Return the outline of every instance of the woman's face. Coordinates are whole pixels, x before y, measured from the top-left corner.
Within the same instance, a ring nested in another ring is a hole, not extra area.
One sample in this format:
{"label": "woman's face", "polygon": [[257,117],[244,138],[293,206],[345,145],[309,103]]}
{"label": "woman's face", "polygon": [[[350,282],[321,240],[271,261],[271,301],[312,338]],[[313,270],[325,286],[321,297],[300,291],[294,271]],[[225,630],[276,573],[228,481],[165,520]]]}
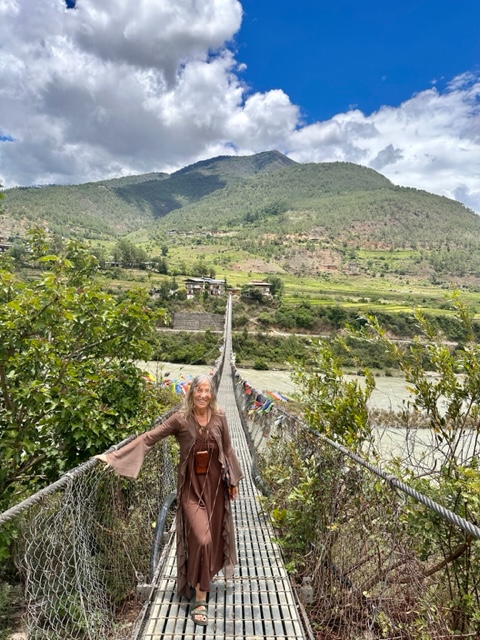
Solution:
{"label": "woman's face", "polygon": [[194,389],[193,394],[194,407],[199,410],[205,409],[209,406],[212,396],[210,385],[207,381],[203,381]]}

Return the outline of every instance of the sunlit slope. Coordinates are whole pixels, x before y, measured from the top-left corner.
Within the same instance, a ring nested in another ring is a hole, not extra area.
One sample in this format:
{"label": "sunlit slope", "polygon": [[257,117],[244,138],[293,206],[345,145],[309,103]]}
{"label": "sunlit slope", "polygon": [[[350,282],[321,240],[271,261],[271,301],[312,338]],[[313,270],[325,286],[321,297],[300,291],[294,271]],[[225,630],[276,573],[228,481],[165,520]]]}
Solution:
{"label": "sunlit slope", "polygon": [[152,173],[72,186],[46,186],[39,188],[18,188],[5,190],[5,216],[24,222],[24,227],[38,222],[63,235],[74,235],[84,237],[103,237],[123,235],[141,228],[172,210],[180,209],[234,183],[259,174],[273,172],[296,163],[278,152],[273,151],[244,157],[219,157],[197,163],[172,174]]}
{"label": "sunlit slope", "polygon": [[270,174],[259,175],[230,185],[164,217],[159,223],[164,228],[174,228],[180,230],[254,228],[256,233],[305,234],[324,239],[330,237],[333,242],[352,241],[368,246],[373,243],[383,243],[387,246],[431,246],[445,245],[471,247],[476,246],[480,237],[480,218],[458,202],[423,191],[395,186],[383,176],[373,170],[349,163],[325,163],[292,166]]}
{"label": "sunlit slope", "polygon": [[337,246],[342,242],[359,247],[391,248],[408,247],[476,249],[480,235],[480,218],[458,202],[423,191],[395,186],[386,178],[372,169],[350,163],[298,164],[275,150],[245,157],[218,157],[196,163],[172,174],[155,173],[79,185],[5,190],[4,213],[0,217],[0,236],[8,218],[21,222],[24,228],[39,223],[62,235],[93,239],[111,239],[143,230],[143,238],[168,230],[205,232],[217,230],[233,231],[244,237],[266,234],[326,241]]}

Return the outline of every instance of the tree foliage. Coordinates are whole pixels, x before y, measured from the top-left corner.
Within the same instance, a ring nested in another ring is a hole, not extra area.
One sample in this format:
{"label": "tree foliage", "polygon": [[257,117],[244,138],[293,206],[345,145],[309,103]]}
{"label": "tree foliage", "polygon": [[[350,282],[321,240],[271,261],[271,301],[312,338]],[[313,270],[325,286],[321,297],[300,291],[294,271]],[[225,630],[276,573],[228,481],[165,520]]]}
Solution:
{"label": "tree foliage", "polygon": [[281,278],[278,276],[271,275],[266,278],[266,281],[270,283],[270,293],[274,298],[281,299],[284,293],[285,286]]}
{"label": "tree foliage", "polygon": [[124,267],[133,267],[144,266],[148,259],[148,255],[144,249],[135,245],[135,244],[126,238],[122,238],[116,244],[113,255],[114,261],[119,263]]}
{"label": "tree foliage", "polygon": [[414,313],[420,333],[408,344],[391,340],[375,316],[369,316],[362,333],[379,342],[397,363],[413,396],[411,410],[425,416],[432,433],[438,454],[437,465],[447,469],[449,474],[455,474],[455,470],[465,462],[471,464],[475,457],[465,455],[465,448],[460,445],[466,429],[475,434],[474,451],[480,432],[480,346],[476,340],[476,328],[473,321],[473,314],[462,301],[456,291],[450,298],[455,311],[455,320],[461,327],[459,344],[455,347],[447,341],[444,334],[421,312]]}
{"label": "tree foliage", "polygon": [[204,364],[213,365],[217,359],[221,341],[220,336],[207,329],[205,332],[177,332],[173,333],[165,332],[160,332],[157,339],[155,357],[160,361],[166,361],[174,363],[199,364]]}
{"label": "tree foliage", "polygon": [[[456,317],[462,328],[462,341],[455,349],[446,341],[444,335],[421,313],[415,314],[422,333],[408,346],[392,341],[374,316],[370,317],[364,331],[366,335],[380,342],[395,358],[413,395],[411,406],[403,414],[403,421],[406,428],[412,415],[420,414],[430,430],[432,445],[428,456],[415,459],[396,458],[391,469],[422,493],[470,522],[478,523],[480,519],[480,473],[478,455],[480,431],[480,347],[476,339],[472,313],[456,291],[452,296]],[[479,561],[478,541],[431,510],[421,508],[415,501],[409,501],[404,512],[403,523],[421,558],[426,561],[436,561],[429,569],[428,576],[448,566],[452,621],[454,631],[467,631],[473,625],[477,631],[480,617],[480,598],[475,593],[478,575],[475,570]],[[445,557],[439,561],[432,553],[441,548]]]}
{"label": "tree foliage", "polygon": [[59,473],[76,465],[119,441],[138,426],[147,427],[155,410],[155,400],[141,372],[134,363],[135,359],[148,360],[151,354],[156,321],[163,313],[148,310],[144,291],[128,292],[120,300],[102,291],[95,280],[97,260],[77,242],[68,242],[63,255],[51,255],[44,234],[36,231],[31,238],[31,254],[45,270],[31,280],[21,281],[11,272],[5,260],[0,271],[0,448],[1,460],[0,481],[3,491],[0,497],[0,511],[38,487],[58,478]]}
{"label": "tree foliage", "polygon": [[375,387],[374,377],[368,369],[365,370],[365,385],[362,387],[357,380],[348,380],[343,376],[342,357],[338,355],[338,348],[345,352],[349,351],[348,345],[340,336],[330,342],[322,340],[311,341],[310,348],[307,356],[294,362],[293,378],[299,387],[304,407],[304,417],[314,430],[355,450],[360,448],[366,440],[370,440],[372,432],[367,403],[370,396]]}
{"label": "tree foliage", "polygon": [[254,301],[263,304],[268,302],[267,297],[263,295],[263,292],[259,288],[252,285],[242,285],[241,292],[241,298]]}
{"label": "tree foliage", "polygon": [[[328,477],[330,466],[321,441],[304,445],[309,435],[303,431],[298,436],[278,445],[274,438],[262,469],[272,494],[266,501],[291,569],[311,576],[322,563],[306,567],[311,545],[317,543],[320,557],[329,558],[329,544],[336,545],[336,532],[355,518],[355,530],[361,530],[362,545],[373,544],[379,555],[390,552],[384,542],[391,534],[401,550],[396,574],[393,562],[391,581],[399,580],[408,592],[412,584],[407,567],[412,558],[423,593],[414,619],[401,619],[400,628],[412,630],[408,637],[438,637],[429,634],[437,620],[448,627],[452,637],[478,637],[480,616],[479,575],[480,546],[474,535],[414,498],[403,494],[400,501],[391,502],[392,493],[383,491],[376,475],[361,475],[354,467],[346,473],[347,466],[342,462],[336,477]],[[476,340],[472,314],[456,292],[452,297],[457,323],[462,327],[460,344],[454,346],[445,340],[445,335],[418,311],[415,315],[419,333],[410,344],[392,340],[375,316],[364,317],[360,329],[344,328],[351,339],[374,343],[384,349],[404,374],[412,399],[396,417],[396,429],[404,427],[405,449],[392,460],[382,460],[376,452],[374,462],[431,500],[477,526],[480,519],[480,471],[478,457],[480,430],[480,348]],[[351,356],[348,340],[338,337],[334,340],[313,342],[306,357],[297,363],[295,374],[303,393],[304,416],[313,429],[365,456],[375,450],[362,447],[374,433],[367,403],[375,382],[367,370],[363,387],[343,376],[342,363]],[[368,597],[375,580],[386,580],[383,572],[375,571],[364,594]],[[371,517],[383,500],[387,509],[386,519]],[[418,447],[418,423],[423,427],[422,446]],[[427,449],[424,427],[430,436],[431,444]]]}

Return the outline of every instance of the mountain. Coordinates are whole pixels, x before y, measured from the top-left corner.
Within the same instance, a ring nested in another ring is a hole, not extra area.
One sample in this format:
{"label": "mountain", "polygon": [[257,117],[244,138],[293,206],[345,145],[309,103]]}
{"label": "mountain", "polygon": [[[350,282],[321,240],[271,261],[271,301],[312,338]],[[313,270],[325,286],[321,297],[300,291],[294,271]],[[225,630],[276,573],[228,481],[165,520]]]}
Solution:
{"label": "mountain", "polygon": [[[24,228],[33,224],[41,224],[62,235],[74,235],[90,238],[97,238],[123,235],[140,228],[174,210],[195,202],[218,190],[245,178],[274,171],[296,163],[280,153],[273,151],[244,157],[221,156],[196,163],[171,174],[153,173],[69,186],[23,187],[5,190],[5,218],[17,220],[17,225]],[[0,236],[2,226],[0,216]]]}
{"label": "mountain", "polygon": [[0,217],[0,236],[6,236],[5,229],[16,227],[21,230],[34,223],[41,224],[60,234],[96,239],[111,239],[143,230],[143,238],[174,229],[178,231],[233,231],[256,240],[262,233],[272,237],[295,237],[303,242],[321,239],[337,246],[341,243],[351,245],[385,247],[425,247],[454,246],[470,250],[477,247],[480,236],[480,218],[458,202],[423,191],[396,186],[373,169],[345,162],[298,164],[275,150],[245,157],[222,156],[195,163],[172,174],[154,173],[78,185],[9,189],[5,191],[4,212]]}
{"label": "mountain", "polygon": [[181,169],[172,175],[173,178],[183,175],[189,175],[199,172],[207,174],[213,174],[243,178],[249,177],[261,173],[269,173],[285,167],[293,166],[299,164],[277,151],[268,151],[249,156],[220,156],[203,161],[198,162]]}
{"label": "mountain", "polygon": [[313,238],[330,239],[336,244],[343,242],[366,245],[435,247],[447,244],[460,247],[476,247],[480,239],[480,217],[459,202],[415,189],[395,186],[386,178],[372,169],[350,163],[336,162],[315,164],[297,164],[234,182],[224,188],[211,193],[196,202],[171,212],[156,223],[160,229],[193,230],[210,230],[239,227],[246,233],[251,226],[254,234],[303,235]]}

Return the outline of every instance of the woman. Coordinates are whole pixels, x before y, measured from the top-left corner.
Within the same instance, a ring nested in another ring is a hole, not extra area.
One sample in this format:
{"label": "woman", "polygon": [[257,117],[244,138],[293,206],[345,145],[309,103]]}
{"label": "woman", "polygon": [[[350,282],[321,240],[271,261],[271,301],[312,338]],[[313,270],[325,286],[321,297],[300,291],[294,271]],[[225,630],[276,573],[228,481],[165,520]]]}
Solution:
{"label": "woman", "polygon": [[238,496],[238,482],[244,477],[232,447],[228,427],[224,413],[217,405],[215,388],[212,379],[206,375],[195,376],[186,397],[183,409],[161,423],[158,419],[153,429],[139,436],[117,451],[96,456],[121,475],[134,478],[138,476],[144,457],[157,441],[174,434],[180,446],[177,491],[177,592],[179,597],[195,595],[195,600],[191,608],[191,616],[194,623],[204,626],[208,624],[206,597],[212,579],[222,568],[226,577],[231,577],[236,560],[234,533],[230,500]]}

